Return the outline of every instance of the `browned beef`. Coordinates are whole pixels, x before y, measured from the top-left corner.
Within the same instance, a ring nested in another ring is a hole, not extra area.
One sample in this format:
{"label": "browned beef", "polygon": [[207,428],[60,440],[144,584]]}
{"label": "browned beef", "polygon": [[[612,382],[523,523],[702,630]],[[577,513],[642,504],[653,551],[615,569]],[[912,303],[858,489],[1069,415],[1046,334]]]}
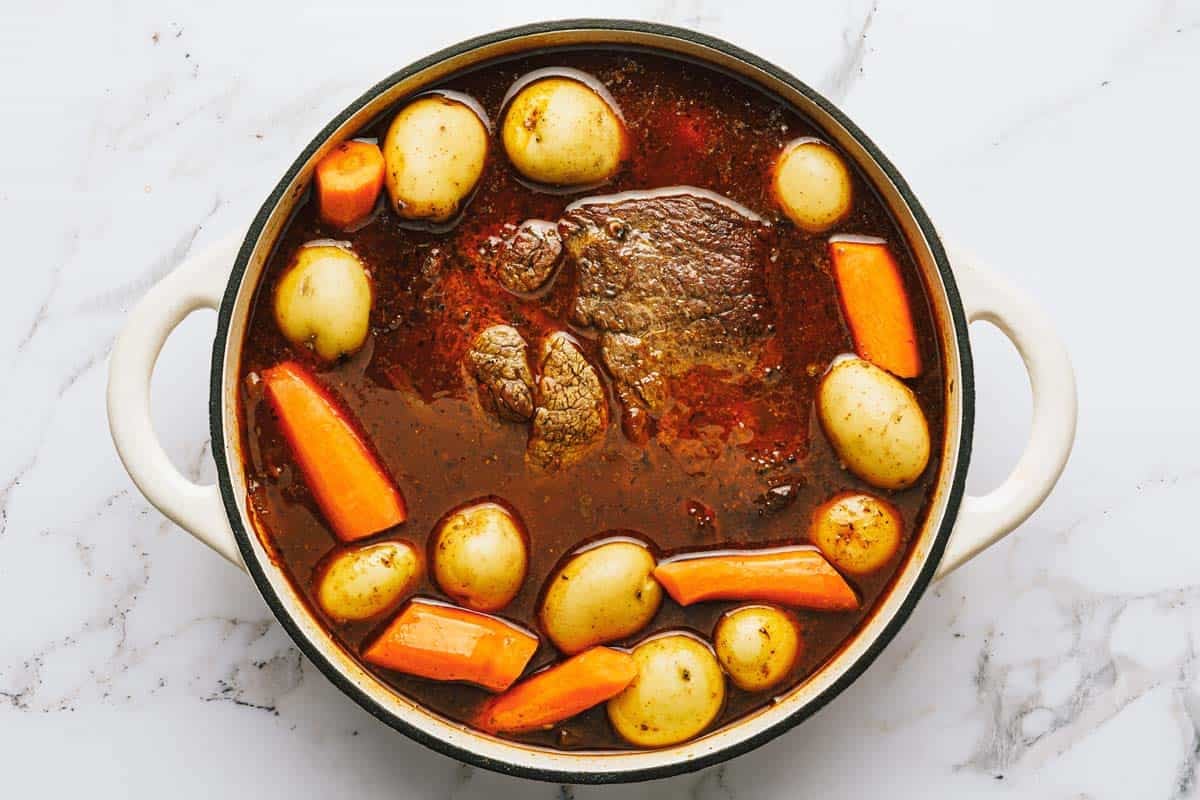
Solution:
{"label": "browned beef", "polygon": [[503,419],[521,421],[529,420],[533,414],[533,376],[528,363],[526,343],[517,330],[507,325],[493,325],[480,332],[473,341],[466,355],[466,367],[478,383],[481,400],[485,407]]}
{"label": "browned beef", "polygon": [[568,334],[556,331],[544,338],[540,347],[538,377],[535,398],[536,402],[531,433],[526,452],[526,459],[529,464],[544,471],[555,471],[581,461],[603,437],[609,421],[606,396],[598,375]]}
{"label": "browned beef", "polygon": [[547,284],[560,260],[562,249],[562,241],[554,223],[537,220],[528,220],[516,229],[500,246],[495,264],[495,274],[498,281],[508,290],[515,293],[534,293]]}
{"label": "browned beef", "polygon": [[617,392],[626,406],[642,404],[651,409],[660,409],[666,398],[665,377],[704,365],[729,372],[734,380],[753,365],[760,346],[773,329],[773,312],[767,294],[764,270],[770,246],[768,226],[744,210],[717,197],[682,189],[590,199],[568,209],[559,224],[565,249],[577,268],[579,288],[573,314],[579,324],[599,330],[604,363],[617,382]]}

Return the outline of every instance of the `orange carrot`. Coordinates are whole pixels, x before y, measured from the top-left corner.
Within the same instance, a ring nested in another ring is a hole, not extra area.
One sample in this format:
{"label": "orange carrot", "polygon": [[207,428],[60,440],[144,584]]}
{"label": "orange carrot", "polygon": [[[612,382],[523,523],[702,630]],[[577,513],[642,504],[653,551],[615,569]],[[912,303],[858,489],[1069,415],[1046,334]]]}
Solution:
{"label": "orange carrot", "polygon": [[832,239],[829,245],[843,312],[851,331],[858,355],[901,378],[911,378],[920,374],[922,366],[907,295],[899,269],[885,242],[868,240]]}
{"label": "orange carrot", "polygon": [[518,733],[545,729],[609,699],[622,691],[636,677],[637,667],[633,657],[627,653],[607,647],[593,647],[555,666],[540,672],[487,702],[475,715],[474,724],[482,730],[492,733]]}
{"label": "orange carrot", "polygon": [[653,572],[654,577],[678,603],[685,606],[705,600],[755,600],[826,611],[846,611],[859,609],[859,600],[853,589],[817,550],[808,547],[759,551],[726,551],[708,556],[686,557],[662,563]]}
{"label": "orange carrot", "polygon": [[262,372],[266,396],[278,418],[283,432],[306,483],[335,534],[344,541],[357,540],[404,522],[407,516],[405,500],[367,444],[332,397],[306,368],[295,362],[285,362]]}
{"label": "orange carrot", "polygon": [[384,180],[384,159],[377,144],[354,140],[341,143],[319,161],[315,170],[316,191],[321,220],[340,228],[348,228],[368,217],[374,208]]}
{"label": "orange carrot", "polygon": [[493,691],[503,691],[515,682],[538,647],[538,637],[498,617],[446,605],[414,599],[404,610],[363,653],[363,658],[373,664],[393,670],[435,680],[470,682]]}

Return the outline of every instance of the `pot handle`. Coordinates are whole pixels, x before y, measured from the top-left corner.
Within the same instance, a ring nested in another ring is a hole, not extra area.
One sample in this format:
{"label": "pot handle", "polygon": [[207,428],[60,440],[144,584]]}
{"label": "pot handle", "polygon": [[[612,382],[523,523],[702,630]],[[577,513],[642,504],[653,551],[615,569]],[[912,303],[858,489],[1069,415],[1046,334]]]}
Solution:
{"label": "pot handle", "polygon": [[169,459],[154,430],[150,414],[150,381],[159,353],[169,334],[192,312],[201,308],[218,309],[242,237],[231,237],[214,244],[190,258],[158,282],[134,308],[114,344],[110,360],[107,394],[107,410],[111,434],[117,451],[129,475],[142,494],[167,517],[240,568],[245,569],[216,485],[199,485],[186,478]]}
{"label": "pot handle", "polygon": [[1075,435],[1077,404],[1075,379],[1069,356],[1048,315],[1019,290],[963,253],[951,252],[951,259],[969,322],[981,320],[992,323],[1013,342],[1025,364],[1033,396],[1031,429],[1028,443],[1012,472],[1001,485],[986,495],[964,497],[957,520],[935,577],[944,577],[1016,528],[1042,504],[1056,483],[1070,455]]}

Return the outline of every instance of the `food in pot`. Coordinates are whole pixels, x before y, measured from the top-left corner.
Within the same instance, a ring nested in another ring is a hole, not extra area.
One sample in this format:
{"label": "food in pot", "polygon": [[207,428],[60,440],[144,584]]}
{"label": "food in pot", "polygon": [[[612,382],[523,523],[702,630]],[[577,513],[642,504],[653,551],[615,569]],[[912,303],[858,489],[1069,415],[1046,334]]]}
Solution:
{"label": "food in pot", "polygon": [[626,153],[626,136],[623,122],[608,92],[590,76],[577,71],[558,70],[549,74],[536,73],[523,79],[504,112],[501,135],[505,151],[514,168],[525,177],[538,183],[556,186],[595,185],[613,177]]}
{"label": "food in pot", "polygon": [[319,161],[315,169],[314,180],[318,206],[322,220],[332,226],[346,230],[350,230],[366,221],[374,211],[382,188],[385,170],[384,158],[377,144],[368,141],[352,140],[341,143]]}
{"label": "food in pot", "polygon": [[420,581],[422,570],[421,558],[414,546],[406,541],[383,541],[373,544],[351,547],[335,553],[321,571],[317,587],[317,601],[326,614],[338,621],[367,620],[395,607]]}
{"label": "food in pot", "polygon": [[[550,51],[482,66],[403,99],[345,140],[382,141],[388,197],[396,198],[392,167],[423,166],[407,176],[400,203],[377,203],[363,219],[332,218],[320,185],[302,199],[267,260],[241,348],[240,429],[252,519],[265,546],[334,640],[388,689],[453,722],[524,744],[559,751],[613,751],[680,743],[745,719],[794,691],[840,652],[876,607],[920,540],[939,472],[945,421],[944,370],[925,287],[903,235],[863,174],[793,107],[708,68],[648,54]],[[558,138],[512,153],[505,147],[503,123],[521,92],[550,77],[567,83],[565,102],[592,105],[621,124],[620,152],[604,137],[576,140],[558,122],[542,130]],[[314,241],[335,249],[347,274],[364,276],[371,293],[310,296],[304,333],[288,336],[273,307],[286,274]],[[780,154],[804,138],[825,141],[816,155],[842,165],[846,182],[819,215],[800,198],[790,213],[775,185]],[[607,154],[593,174],[536,171],[562,167],[583,150]],[[337,343],[342,314],[359,322],[362,339]],[[802,206],[828,226],[815,233],[789,215]],[[371,548],[408,546],[386,570]]]}
{"label": "food in pot", "polygon": [[758,600],[827,611],[851,611],[859,609],[859,600],[854,590],[818,551],[803,546],[764,550],[725,551],[712,554],[690,553],[659,564],[652,574],[676,602],[685,606],[708,600]]}
{"label": "food in pot", "polygon": [[473,191],[482,174],[487,155],[489,136],[486,120],[467,96],[437,93],[416,99],[398,113],[388,129],[382,146],[386,169],[385,183],[396,213],[404,219],[444,222],[456,216]]}
{"label": "food in pot", "polygon": [[655,565],[654,557],[642,543],[628,540],[617,540],[594,546],[570,557],[548,580],[538,613],[542,628],[553,643],[564,653],[576,653],[594,645],[620,640],[643,630],[654,617],[662,600],[662,589],[652,576]]}
{"label": "food in pot", "polygon": [[811,540],[840,571],[854,575],[866,574],[880,569],[893,559],[902,545],[903,523],[897,510],[887,501],[866,493],[847,492],[840,494],[818,507],[814,513],[809,534]]}
{"label": "food in pot", "polygon": [[900,489],[914,484],[923,473],[930,458],[931,441],[928,423],[914,394],[904,383],[864,359],[850,357],[838,360],[823,378],[818,391],[817,408],[822,425],[838,455],[850,470],[873,486],[889,489]]}
{"label": "food in pot", "polygon": [[639,673],[635,659],[627,653],[607,647],[593,647],[543,671],[487,702],[475,717],[474,724],[481,729],[490,732],[518,733],[549,728],[613,697],[626,688]]}
{"label": "food in pot", "polygon": [[522,673],[538,646],[538,639],[534,634],[498,617],[423,600],[414,600],[362,651],[365,660],[380,667],[438,681],[463,681],[497,692],[506,690]]}
{"label": "food in pot", "polygon": [[721,616],[713,634],[713,641],[718,660],[734,684],[743,690],[753,692],[769,690],[786,680],[800,656],[803,645],[799,624],[794,615],[778,607],[763,605],[741,606]]}
{"label": "food in pot", "polygon": [[367,336],[373,295],[370,279],[362,262],[349,248],[333,243],[315,242],[299,249],[275,288],[274,297],[275,319],[283,335],[294,344],[309,344],[320,358],[329,361],[351,354],[361,348]]}
{"label": "food in pot", "polygon": [[512,511],[494,500],[487,499],[469,504],[451,513],[436,527],[430,543],[432,569],[439,588],[447,595],[465,607],[483,611],[496,611],[508,605],[520,590],[527,571],[528,557],[525,535]]}
{"label": "food in pot", "polygon": [[788,144],[782,151],[774,166],[773,185],[775,196],[790,220],[803,230],[814,233],[828,230],[844,218],[851,209],[853,194],[850,172],[841,156],[823,141],[805,137]]}
{"label": "food in pot", "polygon": [[661,747],[685,741],[704,731],[719,714],[725,701],[726,691],[725,677],[712,650],[692,634],[679,632],[660,635],[640,644],[631,651],[637,668],[637,675],[627,688],[607,703],[608,718],[619,735],[631,744],[644,747]]}

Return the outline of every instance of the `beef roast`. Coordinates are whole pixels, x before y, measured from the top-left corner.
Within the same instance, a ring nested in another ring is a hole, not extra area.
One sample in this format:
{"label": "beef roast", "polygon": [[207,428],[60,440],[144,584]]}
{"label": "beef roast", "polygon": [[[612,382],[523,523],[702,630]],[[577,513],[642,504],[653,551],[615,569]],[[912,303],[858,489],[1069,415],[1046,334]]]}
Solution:
{"label": "beef roast", "polygon": [[548,283],[558,265],[562,251],[562,241],[554,223],[537,220],[528,220],[518,227],[500,246],[494,266],[495,278],[509,291],[520,294],[537,292]]}
{"label": "beef roast", "polygon": [[511,326],[499,324],[484,329],[473,340],[465,358],[467,369],[477,382],[483,404],[501,418],[514,421],[525,421],[531,419],[534,410],[533,391],[534,382],[527,358],[527,344],[518,331]]}
{"label": "beef roast", "polygon": [[526,452],[526,460],[530,465],[547,472],[552,472],[578,462],[602,439],[608,425],[608,412],[606,396],[599,377],[570,336],[562,331],[545,336],[541,344],[532,429]]}
{"label": "beef roast", "polygon": [[729,372],[735,380],[754,363],[759,347],[772,331],[773,313],[766,290],[765,265],[770,251],[769,226],[751,212],[723,198],[701,190],[681,187],[650,192],[591,198],[569,207],[559,224],[565,250],[576,266],[579,287],[573,313],[578,324],[598,330],[604,363],[617,382],[617,391],[625,405],[640,404],[657,411],[666,398],[665,378],[702,365]]}

